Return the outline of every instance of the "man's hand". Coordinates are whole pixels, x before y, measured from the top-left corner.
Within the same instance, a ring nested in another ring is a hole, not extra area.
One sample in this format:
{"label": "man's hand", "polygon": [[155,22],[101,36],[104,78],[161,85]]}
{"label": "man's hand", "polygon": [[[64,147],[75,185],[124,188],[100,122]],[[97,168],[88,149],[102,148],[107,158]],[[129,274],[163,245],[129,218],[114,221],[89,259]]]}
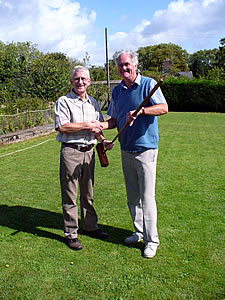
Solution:
{"label": "man's hand", "polygon": [[105,140],[102,142],[105,149],[107,150],[111,150],[112,149],[114,145],[111,141],[107,140]]}
{"label": "man's hand", "polygon": [[101,132],[103,128],[102,124],[98,121],[96,119],[94,122],[93,120],[90,124],[90,131],[95,134],[97,134]]}
{"label": "man's hand", "polygon": [[126,116],[126,120],[129,124],[129,126],[132,126],[137,117],[142,114],[142,113],[140,110],[136,116],[133,116],[133,113],[136,111],[134,110],[131,111],[129,111]]}

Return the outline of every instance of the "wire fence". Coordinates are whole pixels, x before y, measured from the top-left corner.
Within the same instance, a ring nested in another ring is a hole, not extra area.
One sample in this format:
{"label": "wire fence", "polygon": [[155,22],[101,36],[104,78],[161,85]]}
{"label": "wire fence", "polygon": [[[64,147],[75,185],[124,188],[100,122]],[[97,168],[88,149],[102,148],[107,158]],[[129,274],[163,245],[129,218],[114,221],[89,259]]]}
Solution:
{"label": "wire fence", "polygon": [[[53,108],[55,102],[51,102],[48,109],[38,110],[29,110],[21,112],[17,109],[17,113],[9,115],[0,115],[0,134],[7,134],[10,132],[14,132],[18,130],[36,126],[38,125],[52,123],[54,120]],[[120,80],[111,80],[109,86],[106,81],[100,81],[92,82],[92,84],[89,88],[88,93],[90,95],[98,101],[101,110],[107,110],[109,103],[110,95],[111,97],[112,88],[120,82]],[[1,84],[0,87],[1,89]]]}
{"label": "wire fence", "polygon": [[52,122],[53,122],[52,109],[50,108],[48,109],[31,111],[27,111],[11,115],[0,115],[0,134],[8,133],[10,131],[14,131],[20,129],[28,128],[34,126],[36,126],[42,124],[46,124]]}

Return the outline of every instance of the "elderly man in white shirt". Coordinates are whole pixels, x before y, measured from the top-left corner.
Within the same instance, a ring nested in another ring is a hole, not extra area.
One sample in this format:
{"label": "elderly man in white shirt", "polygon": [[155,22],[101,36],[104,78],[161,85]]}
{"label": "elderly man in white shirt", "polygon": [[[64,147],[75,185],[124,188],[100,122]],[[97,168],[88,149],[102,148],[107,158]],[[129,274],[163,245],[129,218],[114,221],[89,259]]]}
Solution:
{"label": "elderly man in white shirt", "polygon": [[[65,96],[60,97],[57,101],[55,107],[55,128],[58,132],[57,141],[62,143],[60,155],[60,179],[62,202],[64,225],[64,232],[67,245],[74,250],[81,250],[82,247],[78,238],[78,208],[77,204],[78,184],[80,188],[80,205],[81,219],[83,226],[83,233],[95,238],[104,239],[108,237],[108,234],[103,232],[98,228],[97,221],[97,215],[93,205],[93,195],[94,173],[95,161],[94,146],[97,142],[96,137],[108,149],[112,146],[111,142],[106,140],[101,132],[102,127],[99,121],[103,121],[103,117],[98,104],[96,100],[88,95],[86,91],[91,82],[90,77],[89,70],[82,66],[76,66],[71,73],[71,81],[72,89],[70,93]],[[100,132],[97,136],[93,132]]]}

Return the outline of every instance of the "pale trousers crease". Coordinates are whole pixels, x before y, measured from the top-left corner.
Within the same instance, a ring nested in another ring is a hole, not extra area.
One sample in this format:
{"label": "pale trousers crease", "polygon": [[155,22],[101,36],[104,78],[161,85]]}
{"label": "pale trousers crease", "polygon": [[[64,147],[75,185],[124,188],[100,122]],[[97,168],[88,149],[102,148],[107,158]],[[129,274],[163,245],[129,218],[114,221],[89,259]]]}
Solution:
{"label": "pale trousers crease", "polygon": [[93,196],[94,174],[95,158],[93,150],[85,152],[79,152],[78,150],[68,147],[64,147],[62,144],[60,156],[60,178],[62,202],[64,225],[64,233],[67,238],[77,238],[77,232],[79,228],[78,221],[78,208],[77,204],[78,188],[80,186],[80,208],[81,220],[83,225],[83,229],[87,231],[93,231],[98,229],[97,222],[97,215],[93,205]]}
{"label": "pale trousers crease", "polygon": [[157,161],[158,149],[151,149],[143,152],[133,153],[129,152],[121,151],[122,157],[122,164],[126,187],[128,205],[135,231],[142,234],[145,244],[150,243],[148,242],[159,244],[159,241],[157,229],[157,210],[155,198],[156,167]]}

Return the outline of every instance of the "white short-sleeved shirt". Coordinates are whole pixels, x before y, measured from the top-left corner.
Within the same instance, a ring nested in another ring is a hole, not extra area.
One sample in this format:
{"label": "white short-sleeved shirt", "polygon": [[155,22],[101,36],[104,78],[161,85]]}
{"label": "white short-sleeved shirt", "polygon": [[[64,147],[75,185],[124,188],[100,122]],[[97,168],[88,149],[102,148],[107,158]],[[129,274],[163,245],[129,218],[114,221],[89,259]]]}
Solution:
{"label": "white short-sleeved shirt", "polygon": [[[93,98],[87,95],[87,100],[83,101],[72,89],[71,92],[65,96],[60,97],[57,101],[55,105],[55,127],[56,131],[60,126],[62,126],[67,123],[76,123],[96,121],[104,121],[100,108],[97,101]],[[97,141],[94,134],[87,130],[82,130],[82,131],[71,133],[67,133],[61,134],[59,131],[56,139],[59,142],[74,143],[88,145],[97,143]]]}

